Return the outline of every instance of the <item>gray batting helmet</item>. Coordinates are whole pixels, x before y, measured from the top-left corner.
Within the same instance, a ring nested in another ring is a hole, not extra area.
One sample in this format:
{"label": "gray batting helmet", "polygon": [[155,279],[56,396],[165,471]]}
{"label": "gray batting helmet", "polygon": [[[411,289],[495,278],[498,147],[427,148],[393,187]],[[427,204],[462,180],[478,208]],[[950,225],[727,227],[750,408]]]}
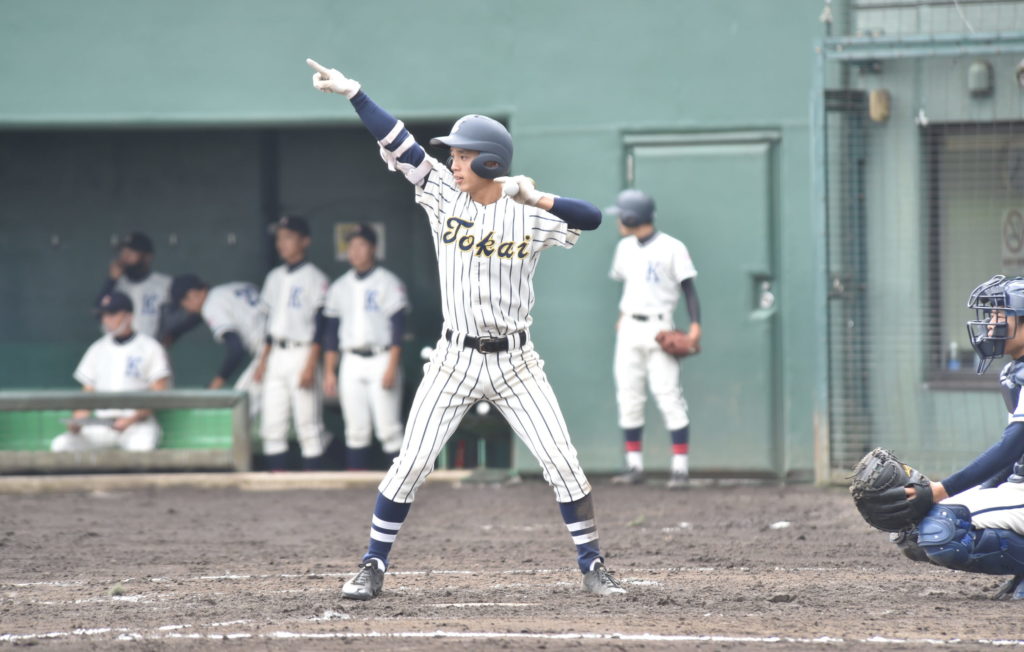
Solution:
{"label": "gray batting helmet", "polygon": [[635,189],[627,189],[620,192],[617,197],[615,205],[606,208],[606,212],[617,217],[625,227],[635,227],[640,225],[653,223],[655,207],[653,199],[642,191]]}
{"label": "gray batting helmet", "polygon": [[[430,145],[454,147],[481,152],[471,163],[471,168],[479,177],[491,179],[509,174],[513,153],[512,139],[507,129],[500,122],[485,116],[473,114],[462,117],[456,121],[449,135],[431,139]],[[490,168],[487,163],[496,163]]]}

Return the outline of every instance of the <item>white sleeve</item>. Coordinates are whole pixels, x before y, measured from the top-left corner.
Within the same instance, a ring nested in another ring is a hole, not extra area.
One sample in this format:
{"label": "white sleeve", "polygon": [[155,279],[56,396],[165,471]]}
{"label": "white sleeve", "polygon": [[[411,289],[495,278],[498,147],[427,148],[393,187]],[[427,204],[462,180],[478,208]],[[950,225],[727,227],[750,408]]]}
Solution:
{"label": "white sleeve", "polygon": [[329,280],[327,276],[319,271],[314,284],[312,295],[313,306],[317,309],[320,309],[324,307],[329,285]]}
{"label": "white sleeve", "polygon": [[623,267],[623,255],[622,253],[624,240],[620,240],[615,250],[611,268],[609,272],[609,277],[616,281],[624,281],[625,277]]}
{"label": "white sleeve", "polygon": [[579,229],[570,228],[566,222],[554,215],[541,209],[532,208],[521,206],[521,208],[536,211],[529,222],[533,225],[531,230],[532,248],[536,252],[553,246],[557,246],[569,249],[575,245],[581,233]]}
{"label": "white sleeve", "polygon": [[341,299],[342,289],[342,282],[340,278],[332,283],[328,289],[323,308],[323,313],[324,317],[334,319],[340,319],[342,315],[342,303]]}
{"label": "white sleeve", "polygon": [[209,295],[203,306],[201,311],[202,317],[212,332],[214,338],[218,343],[223,342],[223,336],[225,333],[233,330],[238,331],[238,327],[234,324],[228,307],[224,301],[218,300],[220,296]]}
{"label": "white sleeve", "polygon": [[428,155],[425,160],[429,160],[432,169],[423,184],[415,186],[415,200],[424,210],[430,219],[432,229],[436,231],[440,226],[444,216],[444,192],[455,193],[459,192],[451,172],[445,165]]}
{"label": "white sleeve", "polygon": [[82,385],[95,387],[97,378],[96,373],[96,369],[98,354],[98,346],[99,342],[95,342],[89,347],[73,373],[74,379]]}
{"label": "white sleeve", "polygon": [[170,367],[165,349],[158,343],[154,341],[145,361],[143,370],[144,378],[147,384],[151,384],[157,381],[171,376],[171,372]]}
{"label": "white sleeve", "polygon": [[677,283],[697,276],[697,272],[694,266],[688,250],[685,245],[680,242],[678,249],[673,253],[672,270]]}
{"label": "white sleeve", "polygon": [[408,305],[406,289],[403,283],[396,276],[391,276],[385,288],[382,304],[382,313],[388,316],[393,315]]}

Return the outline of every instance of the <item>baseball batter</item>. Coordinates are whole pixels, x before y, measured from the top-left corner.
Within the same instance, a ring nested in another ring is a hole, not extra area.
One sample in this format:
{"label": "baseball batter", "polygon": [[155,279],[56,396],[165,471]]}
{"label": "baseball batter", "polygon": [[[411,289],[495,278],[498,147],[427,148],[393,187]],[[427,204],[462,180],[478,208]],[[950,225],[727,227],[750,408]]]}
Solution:
{"label": "baseball batter", "polygon": [[[114,291],[101,298],[98,309],[105,335],[91,345],[74,371],[74,377],[87,392],[123,392],[168,389],[171,374],[164,348],[152,337],[135,331],[132,324],[133,304],[126,294]],[[162,436],[162,431],[151,410],[113,409],[98,409],[93,413],[88,410],[76,410],[68,424],[68,431],[57,436],[50,445],[53,451],[81,451],[118,448],[130,451],[150,451],[156,448]]]}
{"label": "baseball batter", "polygon": [[136,331],[154,338],[159,338],[161,334],[161,320],[165,305],[169,303],[171,279],[168,275],[152,270],[154,251],[153,241],[145,234],[140,232],[133,232],[121,240],[118,245],[116,258],[110,263],[107,279],[96,301],[116,290],[131,297],[134,307],[133,326]]}
{"label": "baseball batter", "polygon": [[377,234],[370,225],[362,224],[346,236],[348,255],[352,268],[330,286],[325,303],[325,369],[324,392],[328,395],[340,390],[339,397],[345,422],[346,460],[348,469],[368,469],[372,435],[375,431],[383,452],[391,457],[397,454],[401,446],[403,430],[401,419],[402,380],[400,361],[408,304],[405,286],[395,274],[376,263]]}
{"label": "baseball batter", "polygon": [[928,513],[923,519],[894,535],[893,539],[908,557],[962,571],[1013,576],[1000,589],[995,598],[1024,599],[1024,391],[1024,277],[1010,278],[996,276],[974,289],[967,305],[976,311],[976,319],[967,322],[972,345],[978,357],[978,373],[983,374],[993,360],[1008,354],[1012,359],[1000,373],[1000,382],[1009,420],[1000,439],[965,467],[940,482],[923,482],[880,495],[875,506],[879,515]]}
{"label": "baseball batter", "polygon": [[207,386],[211,389],[222,389],[249,355],[251,361],[239,376],[234,385],[235,389],[249,392],[250,414],[259,413],[262,385],[253,380],[265,342],[266,316],[261,307],[259,288],[249,282],[230,282],[211,287],[194,274],[184,274],[174,278],[171,288],[171,301],[190,314],[198,314],[209,328],[215,340],[224,346],[225,355],[217,372]]}
{"label": "baseball batter", "polygon": [[275,245],[283,264],[268,273],[261,292],[261,305],[267,316],[267,336],[253,378],[254,382],[262,382],[262,403],[261,436],[267,465],[270,470],[285,470],[287,463],[289,420],[290,415],[301,449],[304,470],[322,469],[322,457],[329,439],[322,425],[319,370],[324,321],[322,313],[328,282],[326,275],[306,259],[306,252],[311,243],[308,221],[298,216],[284,216],[277,223]]}
{"label": "baseball batter", "polygon": [[428,156],[404,126],[361,91],[359,83],[307,59],[316,72],[312,79],[316,89],[345,95],[380,146],[380,153],[391,169],[401,172],[415,188],[415,201],[426,211],[437,257],[444,321],[440,337],[413,400],[400,453],[381,483],[371,525],[369,546],[355,577],[344,584],[342,597],[363,600],[374,598],[381,592],[390,550],[415,498],[416,490],[432,470],[435,459],[470,407],[481,400],[494,404],[535,456],[552,488],[576,549],[585,590],[600,595],[625,592],[605,568],[599,549],[590,485],[580,466],[558,403],[543,371],[543,364],[529,335],[534,298],[533,277],[542,251],[553,246],[572,248],[582,231],[599,227],[601,212],[589,202],[540,193],[526,176],[508,177],[513,151],[511,137],[503,125],[486,116],[470,115],[457,120],[448,136],[432,139],[431,144],[450,148],[447,166]]}
{"label": "baseball batter", "polygon": [[672,456],[668,488],[683,488],[688,482],[689,415],[680,385],[678,358],[666,352],[658,342],[659,334],[675,328],[673,315],[680,296],[685,295],[690,320],[689,339],[694,351],[698,347],[701,333],[699,302],[694,284],[697,273],[686,246],[679,240],[656,229],[653,223],[655,212],[654,200],[641,191],[629,188],[619,194],[615,205],[606,210],[618,218],[621,239],[616,249],[610,273],[611,278],[624,284],[620,302],[614,362],[614,374],[620,427],[624,432],[627,472],[614,478],[613,482],[635,484],[643,482],[642,436],[648,384],[671,436]]}

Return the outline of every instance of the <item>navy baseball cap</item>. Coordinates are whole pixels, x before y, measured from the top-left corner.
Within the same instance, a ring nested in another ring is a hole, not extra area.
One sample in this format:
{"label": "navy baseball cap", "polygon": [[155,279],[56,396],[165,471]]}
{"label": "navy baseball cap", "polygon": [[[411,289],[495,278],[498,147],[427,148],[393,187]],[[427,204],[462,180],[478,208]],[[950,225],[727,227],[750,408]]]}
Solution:
{"label": "navy baseball cap", "polygon": [[105,295],[101,298],[97,307],[98,312],[107,314],[121,312],[133,312],[133,302],[129,296],[119,291],[114,291]]}
{"label": "navy baseball cap", "polygon": [[377,233],[373,227],[364,223],[360,223],[353,229],[346,234],[344,238],[346,242],[348,242],[355,238],[364,238],[370,245],[375,246],[377,245]]}
{"label": "navy baseball cap", "polygon": [[121,239],[118,244],[118,248],[129,248],[142,253],[154,253],[154,248],[152,240],[145,234],[141,232],[132,232]]}
{"label": "navy baseball cap", "polygon": [[206,288],[209,286],[204,282],[195,274],[182,274],[174,278],[171,285],[170,294],[172,303],[176,305],[180,303],[189,290]]}
{"label": "navy baseball cap", "polygon": [[276,229],[284,228],[292,231],[304,236],[310,236],[310,227],[308,221],[301,217],[292,215],[283,215],[276,223]]}

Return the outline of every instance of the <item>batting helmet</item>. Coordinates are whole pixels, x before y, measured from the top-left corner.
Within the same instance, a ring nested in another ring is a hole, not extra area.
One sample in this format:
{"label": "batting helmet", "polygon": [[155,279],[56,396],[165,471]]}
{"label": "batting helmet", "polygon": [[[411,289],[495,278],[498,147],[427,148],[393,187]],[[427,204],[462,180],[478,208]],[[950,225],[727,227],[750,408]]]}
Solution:
{"label": "batting helmet", "polygon": [[1024,277],[1007,278],[1002,275],[996,275],[973,290],[969,298],[967,307],[976,311],[976,319],[967,321],[968,332],[972,346],[979,358],[977,369],[978,374],[984,373],[992,361],[1004,355],[1006,342],[1015,336],[1018,323],[1017,317],[1024,317]]}
{"label": "batting helmet", "polygon": [[[485,116],[472,114],[463,117],[456,121],[449,135],[431,139],[431,145],[453,147],[480,152],[471,162],[471,168],[479,177],[491,179],[509,174],[513,153],[512,139],[507,129],[500,122]],[[488,166],[489,162],[496,165]]]}
{"label": "batting helmet", "polygon": [[653,222],[655,209],[654,200],[644,192],[636,189],[627,189],[620,192],[616,200],[616,205],[606,208],[606,212],[617,217],[623,225],[630,228]]}

